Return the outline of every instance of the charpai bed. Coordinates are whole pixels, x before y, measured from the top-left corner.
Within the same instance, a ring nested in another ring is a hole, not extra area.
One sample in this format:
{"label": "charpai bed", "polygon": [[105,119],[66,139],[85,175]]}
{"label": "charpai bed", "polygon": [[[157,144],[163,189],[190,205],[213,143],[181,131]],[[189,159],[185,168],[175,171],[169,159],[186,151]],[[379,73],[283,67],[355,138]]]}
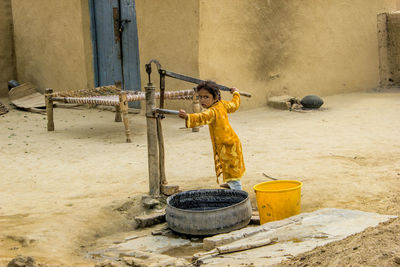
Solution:
{"label": "charpai bed", "polygon": [[[128,113],[128,102],[141,101],[146,99],[145,93],[140,91],[125,91],[120,89],[118,85],[111,85],[90,89],[86,89],[71,91],[54,92],[51,88],[46,89],[45,95],[47,119],[47,131],[55,131],[53,114],[54,102],[58,102],[80,104],[85,104],[109,106],[114,106],[116,110],[115,121],[119,122],[123,121],[125,127],[126,141],[131,143]],[[167,91],[157,92],[155,94],[156,99],[185,100],[194,100],[195,90],[190,90]]]}

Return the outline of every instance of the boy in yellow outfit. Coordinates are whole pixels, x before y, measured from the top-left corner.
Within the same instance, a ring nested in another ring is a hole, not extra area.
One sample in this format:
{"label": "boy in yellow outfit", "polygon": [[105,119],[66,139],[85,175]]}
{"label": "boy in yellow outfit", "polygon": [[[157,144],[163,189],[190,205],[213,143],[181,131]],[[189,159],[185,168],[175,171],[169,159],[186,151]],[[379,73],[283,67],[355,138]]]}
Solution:
{"label": "boy in yellow outfit", "polygon": [[223,187],[242,190],[242,186],[240,180],[245,171],[245,167],[243,158],[241,142],[229,123],[228,114],[236,111],[240,105],[240,95],[236,88],[230,88],[233,95],[232,101],[221,100],[219,89],[213,81],[205,81],[197,86],[197,90],[199,97],[200,103],[206,110],[200,113],[188,114],[183,110],[178,111],[180,117],[186,120],[186,127],[190,128],[202,125],[208,124],[213,148],[214,155],[215,169],[218,183],[218,177],[223,173],[223,184],[219,186]]}

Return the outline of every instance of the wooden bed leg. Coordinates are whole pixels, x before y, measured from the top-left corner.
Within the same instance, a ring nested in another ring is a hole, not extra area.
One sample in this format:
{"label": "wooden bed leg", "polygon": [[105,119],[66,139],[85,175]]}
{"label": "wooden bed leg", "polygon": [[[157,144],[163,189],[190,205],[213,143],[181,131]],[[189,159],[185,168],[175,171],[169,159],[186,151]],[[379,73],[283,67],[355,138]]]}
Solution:
{"label": "wooden bed leg", "polygon": [[123,120],[125,128],[126,140],[127,143],[131,143],[130,132],[129,124],[128,111],[128,103],[127,99],[126,92],[122,92],[119,96],[120,105],[120,109],[122,112]]}
{"label": "wooden bed leg", "polygon": [[[115,118],[115,122],[120,122],[122,121],[121,116],[121,110],[122,106],[121,101],[121,96],[120,99],[120,105],[115,107],[116,111]],[[120,81],[115,81],[115,86],[120,92],[121,90],[122,82]]]}
{"label": "wooden bed leg", "polygon": [[[193,111],[194,113],[198,113],[201,112],[200,103],[198,98],[198,94],[196,92],[193,96]],[[192,128],[192,132],[199,132],[200,128],[197,126]]]}
{"label": "wooden bed leg", "polygon": [[46,105],[47,123],[47,130],[50,131],[54,131],[55,126],[54,128],[53,111],[53,102],[52,97],[53,89],[51,88],[46,88],[45,91],[45,101]]}
{"label": "wooden bed leg", "polygon": [[115,122],[120,122],[122,121],[121,114],[121,110],[120,106],[115,106],[116,111],[115,118]]}

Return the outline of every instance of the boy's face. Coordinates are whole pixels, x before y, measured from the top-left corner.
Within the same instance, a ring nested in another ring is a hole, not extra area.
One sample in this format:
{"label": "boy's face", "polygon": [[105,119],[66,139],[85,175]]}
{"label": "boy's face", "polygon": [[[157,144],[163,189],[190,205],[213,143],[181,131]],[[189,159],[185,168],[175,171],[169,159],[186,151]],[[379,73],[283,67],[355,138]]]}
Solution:
{"label": "boy's face", "polygon": [[200,89],[198,93],[199,97],[199,99],[200,103],[203,108],[208,108],[214,104],[216,100],[214,98],[212,94],[205,89]]}

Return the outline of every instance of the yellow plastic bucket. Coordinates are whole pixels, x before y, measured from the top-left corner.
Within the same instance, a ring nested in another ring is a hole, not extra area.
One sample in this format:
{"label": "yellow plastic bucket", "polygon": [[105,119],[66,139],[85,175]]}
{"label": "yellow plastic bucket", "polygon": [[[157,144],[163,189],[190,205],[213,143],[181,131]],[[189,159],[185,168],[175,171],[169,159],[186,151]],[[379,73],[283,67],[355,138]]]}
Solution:
{"label": "yellow plastic bucket", "polygon": [[256,198],[260,219],[260,224],[263,224],[267,222],[283,219],[300,213],[301,190],[302,184],[301,182],[293,180],[278,180],[274,181],[269,181],[258,184],[253,187],[256,194]]}

